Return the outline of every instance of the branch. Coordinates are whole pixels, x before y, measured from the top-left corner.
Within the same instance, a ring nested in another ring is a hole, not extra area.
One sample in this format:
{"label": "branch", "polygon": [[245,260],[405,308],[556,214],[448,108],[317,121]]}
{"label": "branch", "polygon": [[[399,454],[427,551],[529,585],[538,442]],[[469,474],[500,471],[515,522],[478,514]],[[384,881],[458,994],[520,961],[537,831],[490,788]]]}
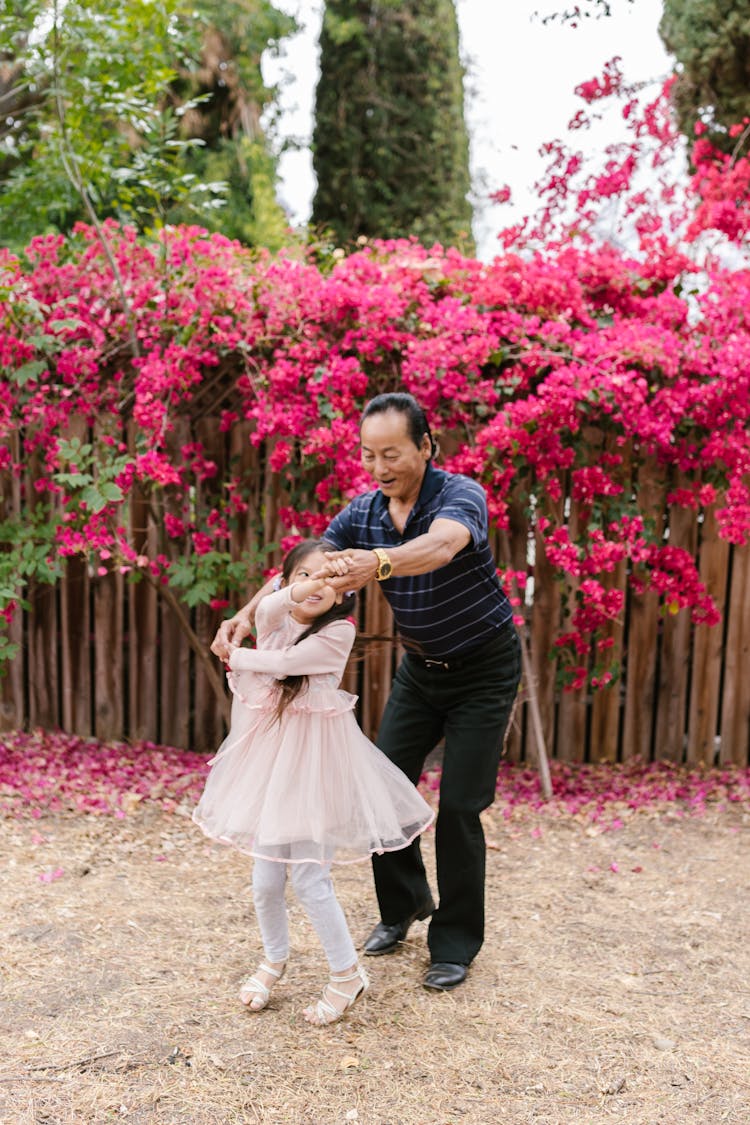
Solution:
{"label": "branch", "polygon": [[137,357],[141,354],[136,332],[132,306],[126,294],[124,282],[102,223],[97,215],[87,188],[83,181],[78,168],[76,155],[68,136],[65,109],[62,98],[59,65],[59,17],[58,0],[55,0],[53,40],[54,44],[53,63],[55,90],[54,101],[60,129],[60,155],[64,171],[75,190],[79,193],[86,212],[96,232],[114,277],[119,293],[128,327],[133,355]]}
{"label": "branch", "polygon": [[168,585],[163,585],[152,575],[148,569],[144,569],[142,573],[164,599],[175,615],[179,626],[190,646],[202,665],[206,676],[220,706],[222,717],[229,727],[231,709],[222,681],[216,670],[213,659],[206,650],[200,639],[189,623],[180,603],[173,591]]}

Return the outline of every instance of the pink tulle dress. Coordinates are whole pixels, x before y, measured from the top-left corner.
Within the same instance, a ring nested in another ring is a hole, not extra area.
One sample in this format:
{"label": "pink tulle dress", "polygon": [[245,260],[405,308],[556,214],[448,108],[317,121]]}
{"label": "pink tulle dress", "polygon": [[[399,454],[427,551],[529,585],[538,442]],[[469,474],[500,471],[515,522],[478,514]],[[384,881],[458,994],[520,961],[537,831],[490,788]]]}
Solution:
{"label": "pink tulle dress", "polygon": [[[292,618],[291,588],[284,588],[262,600],[257,610],[257,649],[235,649],[230,660],[229,684],[234,694],[229,734],[216,755],[193,820],[210,836],[253,856],[285,862],[347,863],[404,847],[431,823],[434,813],[408,779],[361,731],[352,712],[358,698],[338,688],[355,636],[355,626],[345,618],[331,623],[297,644],[293,643],[307,627]],[[276,718],[279,679],[296,674],[308,675],[307,685],[286,708],[280,722]]]}

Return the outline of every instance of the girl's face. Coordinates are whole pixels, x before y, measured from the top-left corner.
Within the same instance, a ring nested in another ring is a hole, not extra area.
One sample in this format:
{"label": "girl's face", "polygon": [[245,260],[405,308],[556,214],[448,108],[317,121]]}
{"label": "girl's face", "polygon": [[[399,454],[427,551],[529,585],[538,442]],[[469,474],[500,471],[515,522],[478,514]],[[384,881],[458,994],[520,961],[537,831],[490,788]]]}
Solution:
{"label": "girl's face", "polygon": [[[329,586],[323,586],[319,591],[309,596],[305,600],[294,607],[293,616],[300,621],[311,622],[325,613],[336,603],[342,601],[342,594],[334,590]],[[288,581],[288,586],[309,578],[321,568],[327,561],[323,552],[316,549],[307,554],[295,567],[290,574]]]}

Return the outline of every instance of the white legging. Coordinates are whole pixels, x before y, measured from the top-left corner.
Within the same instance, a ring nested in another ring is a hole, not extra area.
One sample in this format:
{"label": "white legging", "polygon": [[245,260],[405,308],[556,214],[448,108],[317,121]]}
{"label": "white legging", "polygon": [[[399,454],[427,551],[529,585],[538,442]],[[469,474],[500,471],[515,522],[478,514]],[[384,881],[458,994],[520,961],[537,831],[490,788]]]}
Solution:
{"label": "white legging", "polygon": [[336,897],[330,874],[330,866],[311,862],[293,864],[256,858],[253,871],[253,894],[257,918],[266,957],[272,962],[285,962],[289,953],[288,919],[285,898],[285,887],[288,871],[297,898],[306,912],[319,938],[332,973],[339,973],[357,963],[357,956],[343,911]]}

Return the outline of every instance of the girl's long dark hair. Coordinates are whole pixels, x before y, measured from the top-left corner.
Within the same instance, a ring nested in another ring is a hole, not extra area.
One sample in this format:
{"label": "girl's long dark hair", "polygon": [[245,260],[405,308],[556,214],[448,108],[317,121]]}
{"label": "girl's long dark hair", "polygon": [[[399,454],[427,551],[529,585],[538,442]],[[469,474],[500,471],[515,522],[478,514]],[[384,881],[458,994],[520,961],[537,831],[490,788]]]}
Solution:
{"label": "girl's long dark hair", "polygon": [[[356,604],[356,593],[351,593],[343,597],[342,603],[335,603],[328,611],[317,618],[295,639],[295,644],[316,633],[331,622],[351,616]],[[314,539],[301,541],[285,557],[282,566],[282,574],[285,585],[289,582],[290,576],[296,568],[307,556],[315,551],[331,549],[324,540]],[[289,675],[279,682],[279,696],[274,717],[280,722],[285,710],[307,685],[308,675]]]}

